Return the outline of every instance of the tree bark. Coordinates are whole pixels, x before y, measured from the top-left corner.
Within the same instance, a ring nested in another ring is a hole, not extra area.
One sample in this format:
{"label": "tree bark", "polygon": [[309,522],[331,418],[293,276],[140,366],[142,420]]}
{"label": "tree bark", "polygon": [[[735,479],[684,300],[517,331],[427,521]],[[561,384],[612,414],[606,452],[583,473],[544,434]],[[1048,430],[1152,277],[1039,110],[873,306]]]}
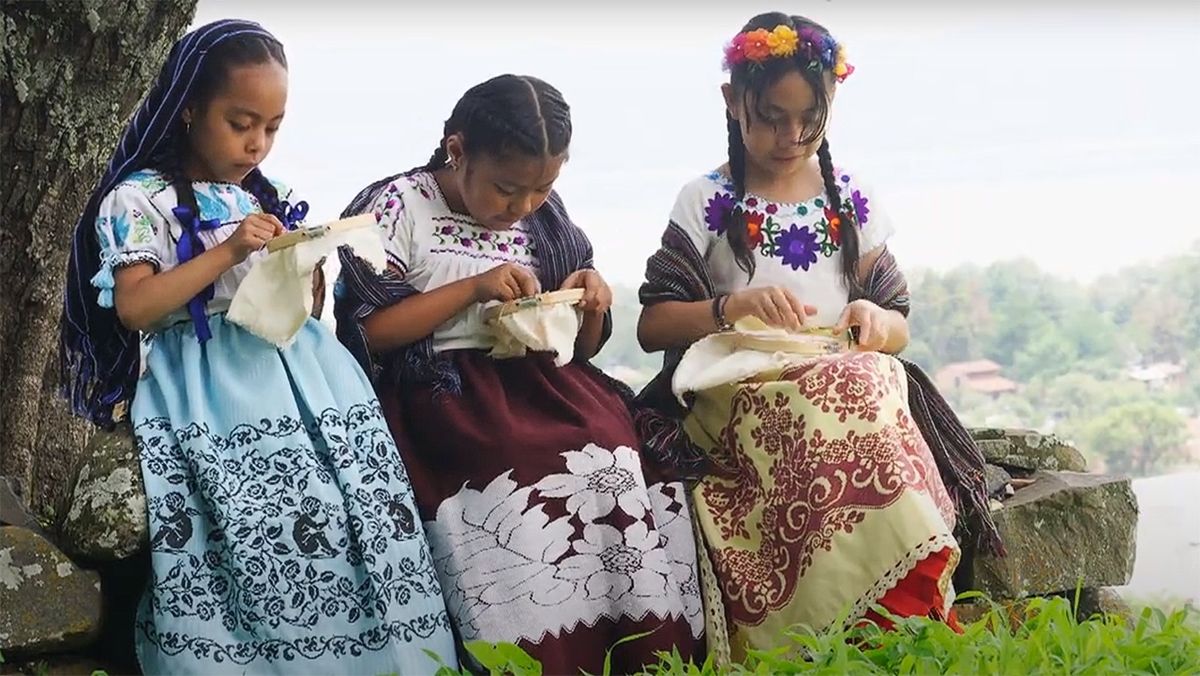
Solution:
{"label": "tree bark", "polygon": [[0,0],[0,225],[0,420],[0,475],[14,476],[33,509],[47,517],[67,487],[69,473],[90,433],[90,426],[73,416],[57,394],[58,364],[57,341],[66,265],[73,228],[127,120],[154,79],[168,51],[192,20],[197,0]]}

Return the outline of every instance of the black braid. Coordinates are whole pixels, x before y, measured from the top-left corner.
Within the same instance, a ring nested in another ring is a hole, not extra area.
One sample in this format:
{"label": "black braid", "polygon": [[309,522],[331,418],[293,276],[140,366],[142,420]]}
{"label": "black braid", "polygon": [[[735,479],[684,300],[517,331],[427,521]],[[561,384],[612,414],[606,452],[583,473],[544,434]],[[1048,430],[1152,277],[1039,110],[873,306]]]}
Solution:
{"label": "black braid", "polygon": [[[726,112],[728,132],[728,160],[730,175],[734,185],[736,203],[740,204],[745,195],[746,187],[746,151],[741,130],[740,123]],[[729,215],[729,221],[726,225],[726,236],[734,254],[738,266],[752,279],[756,268],[756,259],[750,246],[743,210],[736,207]]]}
{"label": "black braid", "polygon": [[446,139],[455,134],[462,134],[465,153],[478,152],[498,156],[514,153],[538,157],[559,155],[568,149],[572,132],[569,107],[557,89],[537,78],[525,76],[501,75],[473,87],[463,95],[444,124],[442,141],[425,166],[425,170],[435,170],[445,166],[449,159],[445,146]]}
{"label": "black braid", "polygon": [[282,224],[287,225],[285,209],[279,197],[276,186],[256,167],[242,181],[242,187],[256,197],[264,213],[276,216]]}
{"label": "black braid", "polygon": [[376,181],[359,192],[342,213],[343,218],[363,213],[387,185],[402,177],[421,172],[432,172],[445,166],[450,159],[444,143],[452,134],[462,134],[466,151],[486,153],[496,156],[517,152],[530,156],[559,155],[568,149],[572,133],[570,108],[556,88],[537,78],[512,75],[501,75],[472,87],[459,100],[444,125],[442,141],[424,165]]}
{"label": "black braid", "polygon": [[569,107],[563,99],[560,92],[551,87],[541,91],[534,90],[539,100],[540,110],[543,116],[543,131],[546,148],[545,152],[550,153],[552,149],[551,130],[556,130],[559,135],[565,133],[569,137],[571,133],[572,125]]}
{"label": "black braid", "polygon": [[443,144],[436,149],[427,163],[424,168],[427,171],[432,171],[440,168],[446,165],[449,160],[449,156]]}
{"label": "black braid", "polygon": [[[184,160],[190,151],[185,126],[180,119],[171,133],[171,141],[163,144],[164,151],[150,162],[172,186],[175,191],[178,205],[189,208],[198,219],[202,217],[191,180],[187,177],[183,165]],[[192,222],[182,223],[185,229],[182,236],[191,238],[195,245],[198,235],[192,227]]]}
{"label": "black braid", "polygon": [[856,292],[860,285],[858,275],[859,242],[856,219],[853,209],[845,209],[837,183],[828,141],[823,139],[817,154],[822,177],[830,208],[839,220],[839,228],[842,273],[851,297],[855,297]]}

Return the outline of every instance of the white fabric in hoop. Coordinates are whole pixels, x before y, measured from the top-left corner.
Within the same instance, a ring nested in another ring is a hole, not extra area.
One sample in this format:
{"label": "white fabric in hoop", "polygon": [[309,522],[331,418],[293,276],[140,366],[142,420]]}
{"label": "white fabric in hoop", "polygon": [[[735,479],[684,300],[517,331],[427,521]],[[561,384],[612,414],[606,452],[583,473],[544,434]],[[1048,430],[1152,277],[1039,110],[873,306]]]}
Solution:
{"label": "white fabric in hoop", "polygon": [[500,306],[490,312],[487,324],[496,342],[489,356],[498,359],[524,357],[528,351],[555,353],[555,364],[560,367],[572,361],[577,337],[581,326],[581,314],[576,305],[582,293],[557,292],[518,302],[514,305]]}
{"label": "white fabric in hoop", "polygon": [[769,328],[757,318],[749,317],[736,322],[733,331],[711,334],[696,342],[686,351],[677,368],[672,381],[672,391],[681,403],[685,403],[685,395],[710,389],[724,384],[741,382],[756,375],[798,365],[822,355],[846,351],[849,347],[848,339],[835,337],[827,330],[817,330],[812,333],[791,333],[782,329]]}
{"label": "white fabric in hoop", "polygon": [[350,246],[356,255],[368,263],[379,273],[383,272],[386,262],[383,244],[377,229],[372,227],[356,227],[304,240],[292,246],[274,251],[255,264],[237,289],[226,318],[281,349],[289,346],[311,313],[313,304],[312,277],[317,264],[342,246]]}

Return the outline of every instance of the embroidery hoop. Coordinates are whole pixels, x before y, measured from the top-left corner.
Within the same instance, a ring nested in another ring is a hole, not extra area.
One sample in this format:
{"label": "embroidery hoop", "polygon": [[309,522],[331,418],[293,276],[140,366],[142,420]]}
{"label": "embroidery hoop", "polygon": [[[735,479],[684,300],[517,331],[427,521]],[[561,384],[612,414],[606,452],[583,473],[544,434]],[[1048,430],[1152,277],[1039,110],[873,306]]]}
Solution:
{"label": "embroidery hoop", "polygon": [[372,212],[313,226],[302,227],[275,237],[266,243],[266,252],[271,253],[293,247],[300,243],[335,233],[343,232],[367,226],[377,225],[377,219]]}
{"label": "embroidery hoop", "polygon": [[513,313],[538,306],[564,304],[574,304],[583,299],[584,289],[576,288],[542,293],[536,295],[507,302],[486,308],[483,313],[484,322],[490,323]]}
{"label": "embroidery hoop", "polygon": [[841,353],[849,350],[851,343],[850,332],[837,332],[831,327],[814,327],[796,334],[776,329],[761,330],[735,329],[721,333],[739,349],[748,349],[764,352],[806,355],[824,355]]}

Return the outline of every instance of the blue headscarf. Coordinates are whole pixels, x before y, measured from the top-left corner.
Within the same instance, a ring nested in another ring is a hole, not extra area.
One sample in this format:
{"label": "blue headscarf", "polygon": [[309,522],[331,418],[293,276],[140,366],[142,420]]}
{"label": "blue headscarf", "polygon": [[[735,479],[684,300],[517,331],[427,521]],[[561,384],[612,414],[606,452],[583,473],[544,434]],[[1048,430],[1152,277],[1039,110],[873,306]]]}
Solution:
{"label": "blue headscarf", "polygon": [[[101,268],[101,248],[95,226],[99,205],[106,195],[132,173],[147,166],[172,138],[172,131],[178,124],[209,51],[223,41],[239,36],[256,35],[277,42],[275,37],[257,23],[232,19],[213,22],[188,33],[175,44],[154,85],[126,127],[103,176],[91,195],[75,228],[68,269],[60,331],[60,391],[76,413],[105,429],[114,428],[114,407],[131,400],[137,380],[139,354],[138,335],[122,326],[114,309],[99,306],[99,291],[90,281]],[[257,168],[245,180],[244,185],[259,186],[268,184]]]}

